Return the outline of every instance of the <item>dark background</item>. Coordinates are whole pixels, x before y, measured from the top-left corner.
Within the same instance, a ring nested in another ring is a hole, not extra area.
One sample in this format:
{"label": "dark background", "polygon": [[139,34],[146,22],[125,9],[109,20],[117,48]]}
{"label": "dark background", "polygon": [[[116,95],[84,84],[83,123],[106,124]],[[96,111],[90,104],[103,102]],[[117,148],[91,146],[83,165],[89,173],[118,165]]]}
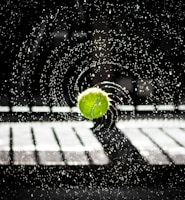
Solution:
{"label": "dark background", "polygon": [[[122,0],[110,1],[92,1],[88,0],[84,1],[53,1],[47,0],[43,1],[27,0],[21,1],[12,0],[8,1],[1,1],[0,8],[0,104],[40,104],[44,103],[40,99],[42,88],[46,95],[49,90],[48,83],[49,85],[51,75],[57,63],[69,54],[69,59],[67,64],[69,68],[65,74],[58,90],[64,91],[67,97],[71,77],[77,78],[81,70],[85,68],[83,62],[86,61],[88,66],[91,62],[99,62],[99,71],[95,68],[88,70],[79,87],[83,89],[103,81],[113,81],[128,89],[132,97],[135,104],[183,104],[185,100],[184,90],[185,91],[184,73],[185,61],[184,55],[185,51],[185,45],[184,41],[185,33],[184,21],[185,15],[185,6],[182,0],[174,1],[170,0],[120,1]],[[84,44],[86,48],[91,40],[90,51],[87,47],[85,51],[83,47],[72,56],[76,56],[76,63],[70,64],[70,58],[69,49],[73,49],[79,44]],[[46,77],[44,87],[40,81],[43,73]],[[47,99],[46,104],[52,104],[52,99]],[[99,43],[104,46],[103,50],[98,48]],[[49,60],[50,66],[44,70],[44,66],[46,66]],[[72,106],[71,101],[67,100],[68,105]],[[92,73],[96,74],[94,78],[90,77]],[[74,33],[84,33],[80,35]]]}

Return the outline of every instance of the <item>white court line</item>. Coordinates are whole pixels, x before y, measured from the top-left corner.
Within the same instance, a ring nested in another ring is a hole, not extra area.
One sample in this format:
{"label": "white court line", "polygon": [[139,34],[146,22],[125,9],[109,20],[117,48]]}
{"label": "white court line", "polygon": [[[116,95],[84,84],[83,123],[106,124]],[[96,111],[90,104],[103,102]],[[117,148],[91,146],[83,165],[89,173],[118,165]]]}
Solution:
{"label": "white court line", "polygon": [[32,165],[36,164],[35,155],[35,147],[33,143],[31,131],[30,127],[22,125],[21,123],[17,123],[16,125],[12,126],[13,142],[12,149],[13,147],[14,155],[14,164]]}
{"label": "white court line", "polygon": [[136,108],[132,105],[118,105],[117,108],[121,111],[134,111],[135,109]]}
{"label": "white court line", "polygon": [[[134,111],[135,109],[138,111],[153,111],[155,110],[155,106],[153,105],[137,105],[136,108],[132,105],[118,105],[117,108],[118,110],[123,111]],[[71,112],[80,113],[80,111],[78,107],[73,107],[71,108],[67,106],[55,106],[51,107],[51,109],[52,112],[57,113],[61,112],[66,113]],[[175,105],[156,105],[156,110],[161,111],[174,111],[175,109]],[[33,106],[32,105],[31,110],[33,112],[50,112],[50,107],[48,106]],[[29,112],[30,110],[30,108],[27,106],[13,106],[12,108],[12,112]],[[0,112],[8,112],[10,111],[10,107],[8,106],[0,106]],[[180,105],[176,107],[179,109],[177,110],[185,111],[185,105]]]}
{"label": "white court line", "polygon": [[10,111],[10,107],[8,106],[0,106],[0,112],[9,112]]}
{"label": "white court line", "polygon": [[9,161],[10,157],[9,159],[10,143],[10,127],[8,126],[2,126],[1,124],[0,129],[0,164],[9,164]]}
{"label": "white court line", "polygon": [[185,111],[185,105],[179,105],[178,108],[178,110]]}
{"label": "white court line", "polygon": [[154,105],[138,105],[137,107],[136,105],[136,110],[139,111],[154,111],[155,109]]}
{"label": "white court line", "polygon": [[164,127],[171,128],[169,127],[174,128],[176,127],[181,128],[185,128],[185,120],[183,119],[132,119],[128,120],[119,120],[116,124],[117,128],[121,128],[119,129],[126,128],[159,128],[166,128]]}
{"label": "white court line", "polygon": [[76,128],[74,127],[78,127],[81,126],[79,127],[93,128],[94,125],[92,121],[61,121],[63,122],[57,121],[48,122],[42,121],[44,122],[35,121],[37,122],[18,122],[20,123],[14,122],[6,122],[0,123],[0,128],[3,127],[7,127],[16,126],[18,124],[23,126],[27,126],[31,128],[31,127],[35,127],[39,128],[40,127],[44,127],[42,126],[49,128],[54,127],[58,127],[58,125],[61,129],[61,126],[65,126],[64,127],[68,126],[72,127]]}
{"label": "white court line", "polygon": [[80,111],[78,107],[72,107],[71,109],[71,113],[72,112],[80,113]]}
{"label": "white court line", "polygon": [[31,109],[32,112],[50,112],[50,107],[48,106],[32,106]]}
{"label": "white court line", "polygon": [[29,112],[30,110],[31,109],[27,106],[13,106],[12,108],[12,112]]}
{"label": "white court line", "polygon": [[67,113],[71,112],[71,111],[70,107],[64,106],[65,107],[57,106],[53,106],[52,108],[51,106],[51,111],[55,113],[55,112],[60,113],[58,112]]}
{"label": "white court line", "polygon": [[174,111],[175,110],[175,106],[173,105],[156,105],[156,109],[160,111]]}

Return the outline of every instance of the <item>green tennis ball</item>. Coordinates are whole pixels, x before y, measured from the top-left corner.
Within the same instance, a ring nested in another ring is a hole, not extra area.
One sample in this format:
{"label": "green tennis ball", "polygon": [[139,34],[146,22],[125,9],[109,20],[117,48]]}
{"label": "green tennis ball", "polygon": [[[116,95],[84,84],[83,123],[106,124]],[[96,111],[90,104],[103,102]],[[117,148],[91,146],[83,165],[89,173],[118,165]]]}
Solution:
{"label": "green tennis ball", "polygon": [[105,115],[109,108],[110,101],[107,93],[101,89],[97,88],[93,87],[95,88],[91,88],[87,89],[80,94],[79,93],[78,100],[78,106],[83,116],[91,120],[99,118]]}

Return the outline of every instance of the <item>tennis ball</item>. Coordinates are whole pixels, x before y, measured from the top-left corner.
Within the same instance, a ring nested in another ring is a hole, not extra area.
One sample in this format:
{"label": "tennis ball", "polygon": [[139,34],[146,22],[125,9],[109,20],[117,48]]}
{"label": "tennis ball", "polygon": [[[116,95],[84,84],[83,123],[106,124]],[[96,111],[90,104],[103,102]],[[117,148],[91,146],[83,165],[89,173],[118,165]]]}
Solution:
{"label": "tennis ball", "polygon": [[109,108],[109,103],[110,105],[108,94],[104,91],[101,89],[97,88],[93,87],[95,88],[89,88],[82,92],[78,97],[78,106],[82,114],[85,117],[91,120],[99,118],[105,115]]}

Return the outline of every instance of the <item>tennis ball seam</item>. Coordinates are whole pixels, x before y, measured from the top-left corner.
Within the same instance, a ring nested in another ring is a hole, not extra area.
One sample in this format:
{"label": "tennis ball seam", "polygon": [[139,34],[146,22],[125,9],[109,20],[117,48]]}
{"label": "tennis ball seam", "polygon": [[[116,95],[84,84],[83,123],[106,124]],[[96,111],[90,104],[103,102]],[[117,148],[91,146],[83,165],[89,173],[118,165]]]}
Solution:
{"label": "tennis ball seam", "polygon": [[95,107],[97,106],[100,101],[100,93],[98,91],[98,97],[91,110],[90,114],[91,118],[94,118],[94,113],[93,115]]}

